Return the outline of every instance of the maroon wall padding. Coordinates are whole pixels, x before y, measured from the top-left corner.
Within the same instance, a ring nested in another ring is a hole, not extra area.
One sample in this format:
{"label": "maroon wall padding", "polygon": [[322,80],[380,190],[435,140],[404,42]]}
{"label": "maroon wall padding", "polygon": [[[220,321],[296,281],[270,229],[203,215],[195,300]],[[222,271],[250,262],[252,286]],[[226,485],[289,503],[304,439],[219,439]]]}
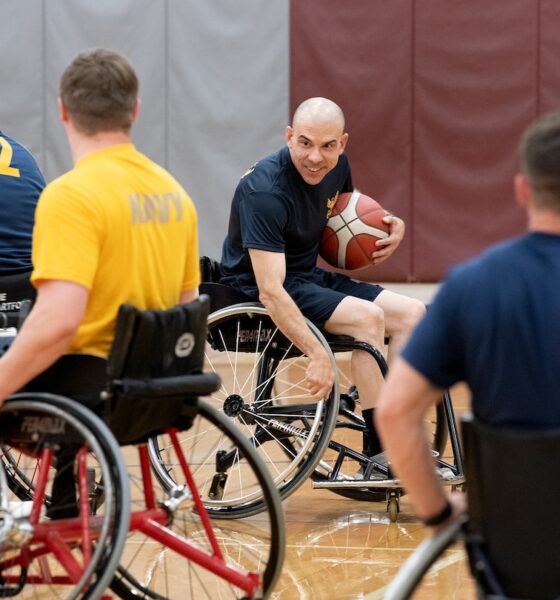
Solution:
{"label": "maroon wall padding", "polygon": [[450,265],[479,252],[488,244],[523,231],[526,217],[513,199],[512,182],[517,166],[517,146],[520,133],[540,112],[560,107],[560,75],[558,71],[560,11],[558,0],[509,0],[506,11],[501,0],[450,1],[446,0],[367,0],[310,0],[291,2],[291,109],[308,96],[328,96],[341,105],[345,112],[350,139],[348,150],[356,186],[407,221],[406,239],[392,258],[382,265],[355,274],[363,279],[393,281],[438,281]]}
{"label": "maroon wall padding", "polygon": [[560,110],[560,37],[559,33],[560,23],[560,2],[556,0],[540,0],[541,7],[538,26],[540,31],[538,48],[539,56],[536,82],[537,90],[538,113]]}

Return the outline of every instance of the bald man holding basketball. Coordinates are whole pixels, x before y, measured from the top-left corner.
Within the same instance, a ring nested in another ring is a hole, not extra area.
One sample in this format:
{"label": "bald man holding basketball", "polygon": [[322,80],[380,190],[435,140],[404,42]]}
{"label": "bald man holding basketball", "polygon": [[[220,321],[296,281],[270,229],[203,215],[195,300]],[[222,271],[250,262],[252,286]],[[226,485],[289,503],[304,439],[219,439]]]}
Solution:
{"label": "bald man holding basketball", "polygon": [[[344,150],[348,141],[342,109],[331,100],[317,97],[306,100],[295,111],[291,125],[286,128],[286,147],[258,162],[240,180],[233,198],[228,233],[224,242],[220,268],[223,282],[262,302],[276,325],[310,359],[305,379],[310,393],[317,400],[327,397],[335,379],[327,354],[305,323],[304,317],[328,332],[351,336],[379,348],[383,348],[385,336],[389,338],[389,359],[398,352],[425,311],[422,302],[384,289],[378,285],[355,281],[341,274],[331,273],[316,267],[320,238],[330,212],[340,194],[353,191],[350,166]],[[382,451],[373,424],[373,409],[383,378],[372,358],[363,351],[353,351],[351,367],[353,377],[358,389],[365,421],[370,433],[363,449],[370,457]],[[400,218],[388,214],[384,219],[390,228],[390,236],[377,242],[377,249],[372,256],[372,264],[379,264],[393,254],[404,236],[405,224]]]}

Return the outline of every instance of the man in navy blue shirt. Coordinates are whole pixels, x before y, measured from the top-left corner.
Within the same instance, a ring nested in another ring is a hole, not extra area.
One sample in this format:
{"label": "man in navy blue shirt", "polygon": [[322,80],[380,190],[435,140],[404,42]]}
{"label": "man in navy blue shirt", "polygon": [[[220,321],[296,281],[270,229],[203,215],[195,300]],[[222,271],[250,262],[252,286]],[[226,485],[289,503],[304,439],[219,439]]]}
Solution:
{"label": "man in navy blue shirt", "polygon": [[[349,137],[344,130],[344,115],[336,103],[324,98],[309,98],[295,110],[292,123],[286,130],[286,147],[260,161],[242,177],[233,198],[228,234],[223,246],[221,265],[222,281],[261,301],[278,327],[310,360],[306,375],[309,392],[316,400],[329,395],[334,379],[326,352],[304,322],[303,316],[328,332],[348,335],[382,349],[385,335],[390,338],[389,357],[400,349],[414,326],[424,313],[424,307],[419,301],[385,290],[380,286],[355,281],[345,276],[328,272],[316,267],[320,238],[330,212],[340,193],[353,191],[350,167],[344,151]],[[373,407],[383,379],[372,358],[363,351],[355,351],[352,357],[352,371],[359,393],[365,421],[371,432],[364,449],[370,455],[377,454],[381,449],[373,428]],[[390,226],[390,235],[378,243],[371,262],[376,265],[391,256],[403,238],[405,227],[403,220],[391,215],[384,218]]]}
{"label": "man in navy blue shirt", "polygon": [[560,112],[541,118],[525,132],[520,145],[521,172],[515,176],[514,186],[517,202],[527,211],[529,231],[524,235],[495,245],[481,255],[451,270],[428,312],[395,362],[381,397],[376,419],[394,469],[409,493],[422,521],[442,526],[465,509],[462,495],[452,494],[452,507],[437,478],[425,439],[424,414],[441,396],[441,389],[465,380],[472,392],[472,411],[479,421],[492,425],[526,429],[560,428]]}
{"label": "man in navy blue shirt", "polygon": [[31,246],[35,207],[39,196],[45,185],[44,179],[33,157],[27,149],[18,142],[0,131],[0,277],[32,270],[31,255]]}
{"label": "man in navy blue shirt", "polygon": [[45,181],[33,157],[27,149],[18,142],[0,131],[0,312],[14,312],[18,310],[22,299],[35,297],[35,291],[28,280],[32,269],[31,252],[35,209],[39,196],[45,185]]}

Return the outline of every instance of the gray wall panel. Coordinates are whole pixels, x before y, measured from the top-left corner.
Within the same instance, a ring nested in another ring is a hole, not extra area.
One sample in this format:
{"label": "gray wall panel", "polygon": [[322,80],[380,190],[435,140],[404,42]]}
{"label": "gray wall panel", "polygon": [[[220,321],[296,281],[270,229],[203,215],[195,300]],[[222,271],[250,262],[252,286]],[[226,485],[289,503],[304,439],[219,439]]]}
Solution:
{"label": "gray wall panel", "polygon": [[227,220],[232,193],[239,178],[254,162],[283,144],[283,131],[288,122],[288,3],[263,0],[247,0],[243,2],[185,0],[171,2],[169,34],[169,166],[171,171],[181,175],[183,183],[199,208],[200,222],[200,244],[202,252],[219,258],[223,238],[227,228]]}
{"label": "gray wall panel", "polygon": [[164,120],[166,107],[165,96],[166,2],[154,2],[150,0],[75,0],[64,2],[57,0],[46,0],[45,22],[46,38],[47,90],[46,125],[49,150],[47,154],[46,177],[50,179],[72,166],[62,126],[57,117],[56,100],[60,75],[66,66],[78,52],[84,49],[98,47],[109,47],[121,52],[131,61],[139,76],[143,103],[139,120],[133,131],[133,139],[142,151],[161,162],[164,158],[166,145]]}
{"label": "gray wall panel", "polygon": [[36,158],[39,164],[43,168],[45,158],[43,136],[43,95],[44,91],[43,80],[43,0],[28,0],[24,3],[16,2],[2,2],[0,21],[2,25],[2,34],[0,40],[0,130],[15,138],[29,148]]}
{"label": "gray wall panel", "polygon": [[201,253],[218,256],[225,233],[230,200],[237,180],[254,161],[283,144],[283,130],[288,121],[289,0],[245,0],[233,3],[227,0],[21,0],[2,4],[3,35],[0,39],[0,73],[2,84],[0,95],[0,128],[20,139],[34,152],[48,181],[72,167],[63,128],[59,121],[56,104],[59,78],[64,68],[78,51],[88,48],[106,46],[122,52],[129,58],[139,75],[142,109],[133,133],[133,140],[140,150],[169,169],[185,186],[197,204],[200,220]]}

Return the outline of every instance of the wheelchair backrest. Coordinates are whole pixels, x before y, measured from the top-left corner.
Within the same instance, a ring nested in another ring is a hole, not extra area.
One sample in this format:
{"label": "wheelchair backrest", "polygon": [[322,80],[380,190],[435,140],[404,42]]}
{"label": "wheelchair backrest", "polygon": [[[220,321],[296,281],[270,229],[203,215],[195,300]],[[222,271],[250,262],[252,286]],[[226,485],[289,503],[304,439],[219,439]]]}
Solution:
{"label": "wheelchair backrest", "polygon": [[206,323],[209,310],[209,299],[203,295],[191,303],[176,306],[166,310],[140,310],[134,306],[126,304],[121,306],[118,314],[114,341],[108,361],[108,371],[109,379],[145,379],[167,377],[202,372],[206,331]]}
{"label": "wheelchair backrest", "polygon": [[0,329],[9,328],[19,328],[36,297],[36,291],[30,282],[31,271],[0,277]]}
{"label": "wheelchair backrest", "polygon": [[[468,415],[462,419],[469,518],[467,529],[467,546],[471,567],[486,593],[499,591],[492,588],[492,572],[505,593],[511,598],[556,598],[560,593],[560,571],[557,566],[559,557],[560,521],[557,514],[560,503],[560,430],[538,431],[523,431],[491,427],[480,423]],[[486,568],[481,570],[486,561]]]}
{"label": "wheelchair backrest", "polygon": [[193,302],[164,310],[141,310],[131,305],[122,305],[118,314],[114,341],[107,364],[108,387],[101,397],[106,401],[104,418],[120,444],[140,443],[170,427],[187,429],[197,409],[197,399],[214,391],[219,387],[219,377],[212,373],[202,374],[209,303],[207,296],[201,296]]}

